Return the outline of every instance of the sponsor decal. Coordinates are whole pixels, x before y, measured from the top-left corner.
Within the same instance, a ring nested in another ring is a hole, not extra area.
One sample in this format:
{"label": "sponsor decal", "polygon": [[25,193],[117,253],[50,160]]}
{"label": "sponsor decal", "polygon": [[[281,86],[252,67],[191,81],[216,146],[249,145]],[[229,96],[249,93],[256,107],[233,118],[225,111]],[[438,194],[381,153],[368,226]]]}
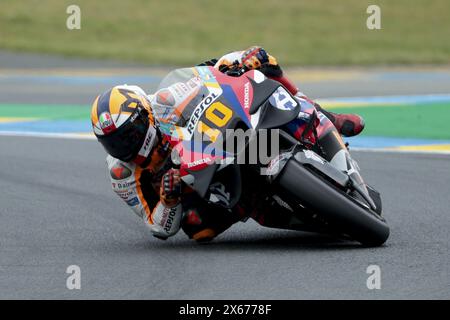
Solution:
{"label": "sponsor decal", "polygon": [[193,162],[187,164],[187,167],[190,168],[206,163],[210,163],[212,161],[209,157],[205,157],[207,158],[200,159]]}
{"label": "sponsor decal", "polygon": [[131,190],[132,191],[116,191],[117,195],[122,199],[125,201],[129,200],[131,197],[135,196],[135,192]]}
{"label": "sponsor decal", "polygon": [[250,96],[249,98],[250,88],[250,82],[247,82],[244,86],[244,109],[248,109],[249,108],[249,104]]}
{"label": "sponsor decal", "polygon": [[128,205],[133,207],[134,206],[138,205],[139,203],[139,201],[137,197],[135,197],[131,199],[126,201],[126,202]]}
{"label": "sponsor decal", "polygon": [[157,103],[168,106],[174,106],[175,104],[175,100],[172,94],[168,89],[164,89],[157,93]]}
{"label": "sponsor decal", "polygon": [[188,133],[192,135],[197,124],[200,118],[204,112],[212,103],[218,96],[214,93],[212,93],[206,97],[194,110],[186,126]]}
{"label": "sponsor decal", "polygon": [[134,112],[130,118],[130,121],[133,122],[136,120],[139,115],[139,113]]}
{"label": "sponsor decal", "polygon": [[113,186],[114,188],[119,189],[128,189],[132,188],[132,183],[130,182],[120,182],[118,183],[114,183]]}
{"label": "sponsor decal", "polygon": [[177,206],[174,207],[169,209],[165,209],[168,210],[168,215],[167,220],[165,224],[164,230],[168,233],[169,233],[172,227],[173,221],[175,216],[177,212]]}
{"label": "sponsor decal", "polygon": [[272,95],[269,99],[271,105],[275,107],[280,110],[286,111],[293,110],[297,105],[297,103],[287,91],[282,87],[278,87],[278,88]]}
{"label": "sponsor decal", "polygon": [[131,170],[122,164],[119,164],[110,169],[110,173],[111,177],[116,180],[121,180],[127,178],[132,174]]}
{"label": "sponsor decal", "polygon": [[154,145],[154,143],[153,143],[156,137],[156,132],[154,127],[152,126],[150,126],[147,131],[144,143],[139,152],[138,155],[139,156],[146,158],[152,149],[152,148]]}
{"label": "sponsor decal", "polygon": [[175,91],[176,95],[180,98],[182,98],[187,95],[190,91],[189,87],[184,83],[180,83],[182,82],[178,83],[177,83],[171,86],[171,88]]}
{"label": "sponsor decal", "polygon": [[152,135],[151,137],[150,135],[146,137],[143,148],[144,151],[148,151],[147,150],[150,145],[151,140],[152,142]]}
{"label": "sponsor decal", "polygon": [[100,126],[102,130],[105,134],[107,134],[115,130],[116,128],[111,116],[109,112],[104,112],[100,115],[99,120]]}
{"label": "sponsor decal", "polygon": [[202,81],[200,77],[195,77],[193,78],[189,80],[188,80],[187,84],[190,88],[194,89],[201,85],[202,83]]}

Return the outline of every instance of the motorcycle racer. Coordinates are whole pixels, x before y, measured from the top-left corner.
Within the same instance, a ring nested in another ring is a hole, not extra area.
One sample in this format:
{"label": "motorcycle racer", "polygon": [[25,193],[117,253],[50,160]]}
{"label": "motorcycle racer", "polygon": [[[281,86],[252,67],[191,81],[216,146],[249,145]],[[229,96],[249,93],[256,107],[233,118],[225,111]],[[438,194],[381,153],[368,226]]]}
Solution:
{"label": "motorcycle racer", "polygon": [[[165,239],[177,233],[181,227],[190,238],[199,241],[209,241],[236,222],[251,216],[260,223],[267,226],[276,226],[288,224],[290,218],[288,214],[279,214],[274,218],[269,210],[258,210],[259,206],[239,207],[231,211],[214,208],[214,214],[208,214],[211,209],[204,201],[188,190],[182,190],[179,172],[174,166],[170,158],[171,149],[169,141],[161,133],[159,127],[162,122],[176,122],[172,115],[178,104],[168,90],[161,90],[154,95],[147,95],[140,87],[123,85],[114,87],[96,98],[92,107],[91,119],[94,133],[107,152],[107,162],[113,190],[147,225],[155,237]],[[301,101],[309,101],[284,75],[276,60],[260,47],[253,47],[245,51],[230,53],[217,60],[213,59],[204,63],[231,75],[234,69],[258,69],[268,77],[280,82]],[[346,147],[330,138],[337,128],[340,134],[348,136],[358,134],[364,127],[364,123],[360,117],[355,115],[340,115],[323,110],[319,105],[313,104],[318,112],[326,116],[319,118],[326,130],[327,141],[337,150],[342,150]],[[190,94],[189,85],[174,88],[181,96]],[[294,136],[298,127],[294,121],[287,126]],[[332,160],[337,151],[326,160]]]}

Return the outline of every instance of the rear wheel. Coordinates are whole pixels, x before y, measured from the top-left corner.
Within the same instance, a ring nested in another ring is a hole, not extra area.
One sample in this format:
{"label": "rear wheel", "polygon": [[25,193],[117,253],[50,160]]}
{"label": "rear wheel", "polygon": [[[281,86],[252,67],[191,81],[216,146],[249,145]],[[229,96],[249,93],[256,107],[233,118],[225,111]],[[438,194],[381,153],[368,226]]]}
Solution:
{"label": "rear wheel", "polygon": [[349,195],[335,187],[331,183],[305,167],[293,158],[291,158],[278,177],[277,180],[281,188],[293,198],[296,199],[311,210],[321,216],[334,229],[338,230],[365,245],[370,246],[379,246],[386,242],[389,236],[389,228],[383,217],[354,199]]}

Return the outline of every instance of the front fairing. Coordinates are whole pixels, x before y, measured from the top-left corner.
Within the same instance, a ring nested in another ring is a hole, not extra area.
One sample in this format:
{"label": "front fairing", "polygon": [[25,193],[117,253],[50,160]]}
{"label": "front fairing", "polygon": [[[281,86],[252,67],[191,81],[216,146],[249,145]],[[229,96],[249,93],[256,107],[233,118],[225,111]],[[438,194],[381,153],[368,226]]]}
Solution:
{"label": "front fairing", "polygon": [[[182,179],[196,191],[200,196],[208,198],[211,182],[217,172],[223,169],[233,162],[236,154],[223,150],[223,143],[227,138],[227,130],[239,128],[245,130],[249,129],[272,128],[292,120],[298,113],[299,106],[293,104],[287,109],[279,106],[273,106],[274,102],[269,99],[276,90],[281,87],[279,83],[265,78],[260,72],[251,71],[240,77],[230,77],[210,67],[194,67],[175,70],[168,74],[162,81],[156,94],[156,100],[162,91],[165,95],[165,100],[174,104],[173,110],[160,118],[162,133],[169,137],[173,148],[173,152],[177,152]],[[232,187],[240,190],[240,186]],[[173,96],[168,98],[167,93]]]}

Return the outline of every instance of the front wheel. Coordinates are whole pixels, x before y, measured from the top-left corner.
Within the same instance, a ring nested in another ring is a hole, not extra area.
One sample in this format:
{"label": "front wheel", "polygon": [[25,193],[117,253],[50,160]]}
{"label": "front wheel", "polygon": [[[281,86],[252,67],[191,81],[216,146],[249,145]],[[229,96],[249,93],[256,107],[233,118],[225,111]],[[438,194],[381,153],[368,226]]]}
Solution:
{"label": "front wheel", "polygon": [[364,245],[369,246],[379,246],[386,242],[389,236],[390,231],[385,219],[368,208],[355,201],[347,194],[334,186],[326,180],[313,172],[298,162],[295,158],[291,158],[285,166],[277,179],[278,183],[283,190],[293,198],[298,200],[303,205],[307,207],[329,223],[331,227],[349,236]]}

